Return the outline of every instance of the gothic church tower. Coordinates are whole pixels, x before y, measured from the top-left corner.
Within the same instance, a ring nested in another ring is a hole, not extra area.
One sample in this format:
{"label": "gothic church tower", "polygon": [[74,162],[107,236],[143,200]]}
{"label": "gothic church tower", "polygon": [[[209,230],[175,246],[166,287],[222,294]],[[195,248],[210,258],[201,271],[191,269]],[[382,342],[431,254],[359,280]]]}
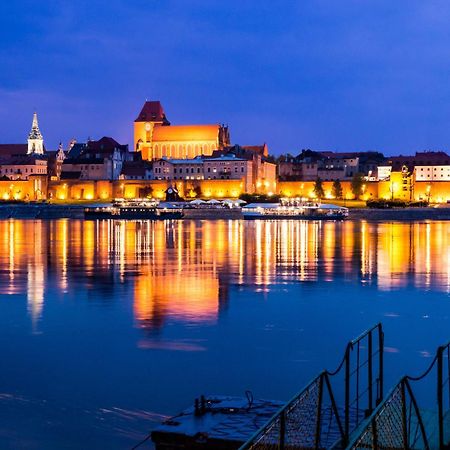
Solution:
{"label": "gothic church tower", "polygon": [[27,154],[37,154],[41,155],[44,154],[44,150],[43,137],[39,129],[38,122],[37,114],[35,111],[33,118],[32,127],[28,137],[28,149]]}

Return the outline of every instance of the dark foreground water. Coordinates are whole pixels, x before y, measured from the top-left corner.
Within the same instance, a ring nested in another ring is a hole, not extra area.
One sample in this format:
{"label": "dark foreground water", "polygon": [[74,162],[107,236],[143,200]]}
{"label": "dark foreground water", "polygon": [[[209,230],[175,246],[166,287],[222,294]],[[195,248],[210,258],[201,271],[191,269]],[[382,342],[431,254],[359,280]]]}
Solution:
{"label": "dark foreground water", "polygon": [[450,223],[374,223],[358,222],[332,223],[223,221],[136,222],[28,221],[0,221],[0,449],[129,448],[143,438],[156,422],[185,408],[201,393],[241,395],[247,388],[260,398],[288,399],[320,370],[337,366],[347,341],[372,324],[382,320],[386,334],[387,386],[405,372],[416,374],[428,365],[437,345],[450,339]]}

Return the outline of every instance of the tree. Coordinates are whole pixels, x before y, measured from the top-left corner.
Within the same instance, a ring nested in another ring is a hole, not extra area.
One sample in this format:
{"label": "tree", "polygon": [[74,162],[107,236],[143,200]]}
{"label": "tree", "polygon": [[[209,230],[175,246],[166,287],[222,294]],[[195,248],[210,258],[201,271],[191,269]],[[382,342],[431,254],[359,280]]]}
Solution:
{"label": "tree", "polygon": [[342,199],[343,195],[343,191],[342,186],[339,179],[338,179],[333,182],[332,191],[334,198],[338,199]]}
{"label": "tree", "polygon": [[314,187],[314,192],[317,198],[321,199],[325,196],[323,186],[322,180],[318,177],[315,182]]}
{"label": "tree", "polygon": [[351,190],[355,197],[355,199],[359,199],[359,198],[362,193],[362,189],[364,182],[363,176],[361,173],[357,173],[352,177],[351,184]]}

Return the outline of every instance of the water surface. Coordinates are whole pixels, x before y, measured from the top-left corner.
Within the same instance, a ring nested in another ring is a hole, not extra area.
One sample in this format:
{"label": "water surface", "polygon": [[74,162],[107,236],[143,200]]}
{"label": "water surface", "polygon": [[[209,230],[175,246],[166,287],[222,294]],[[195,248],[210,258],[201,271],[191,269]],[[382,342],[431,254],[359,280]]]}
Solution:
{"label": "water surface", "polygon": [[0,220],[0,428],[0,448],[58,449],[65,448],[129,448],[143,438],[156,422],[185,408],[201,393],[242,395],[247,388],[260,398],[288,399],[323,368],[335,368],[347,341],[380,320],[385,326],[387,351],[387,385],[406,372],[414,374],[425,369],[436,346],[450,339],[450,224],[445,222],[401,223],[268,221],[223,221],[117,222]]}

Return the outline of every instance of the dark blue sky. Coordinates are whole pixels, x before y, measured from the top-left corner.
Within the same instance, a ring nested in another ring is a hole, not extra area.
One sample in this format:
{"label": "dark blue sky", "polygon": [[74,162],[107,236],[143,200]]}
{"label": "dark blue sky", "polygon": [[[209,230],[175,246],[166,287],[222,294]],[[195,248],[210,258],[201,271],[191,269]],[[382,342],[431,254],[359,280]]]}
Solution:
{"label": "dark blue sky", "polygon": [[302,148],[329,149],[344,151],[377,149],[388,154],[428,149],[449,149],[450,139],[450,6],[447,0],[230,0],[226,1],[204,0],[5,0],[0,2],[0,142],[23,142],[29,130],[33,111],[37,109],[47,148],[56,148],[60,139],[66,144],[74,136],[78,141],[110,135],[124,143],[132,143],[132,122],[146,98],[161,100],[172,123],[224,122],[230,125],[233,142],[246,145],[267,142],[272,153],[297,152]]}

